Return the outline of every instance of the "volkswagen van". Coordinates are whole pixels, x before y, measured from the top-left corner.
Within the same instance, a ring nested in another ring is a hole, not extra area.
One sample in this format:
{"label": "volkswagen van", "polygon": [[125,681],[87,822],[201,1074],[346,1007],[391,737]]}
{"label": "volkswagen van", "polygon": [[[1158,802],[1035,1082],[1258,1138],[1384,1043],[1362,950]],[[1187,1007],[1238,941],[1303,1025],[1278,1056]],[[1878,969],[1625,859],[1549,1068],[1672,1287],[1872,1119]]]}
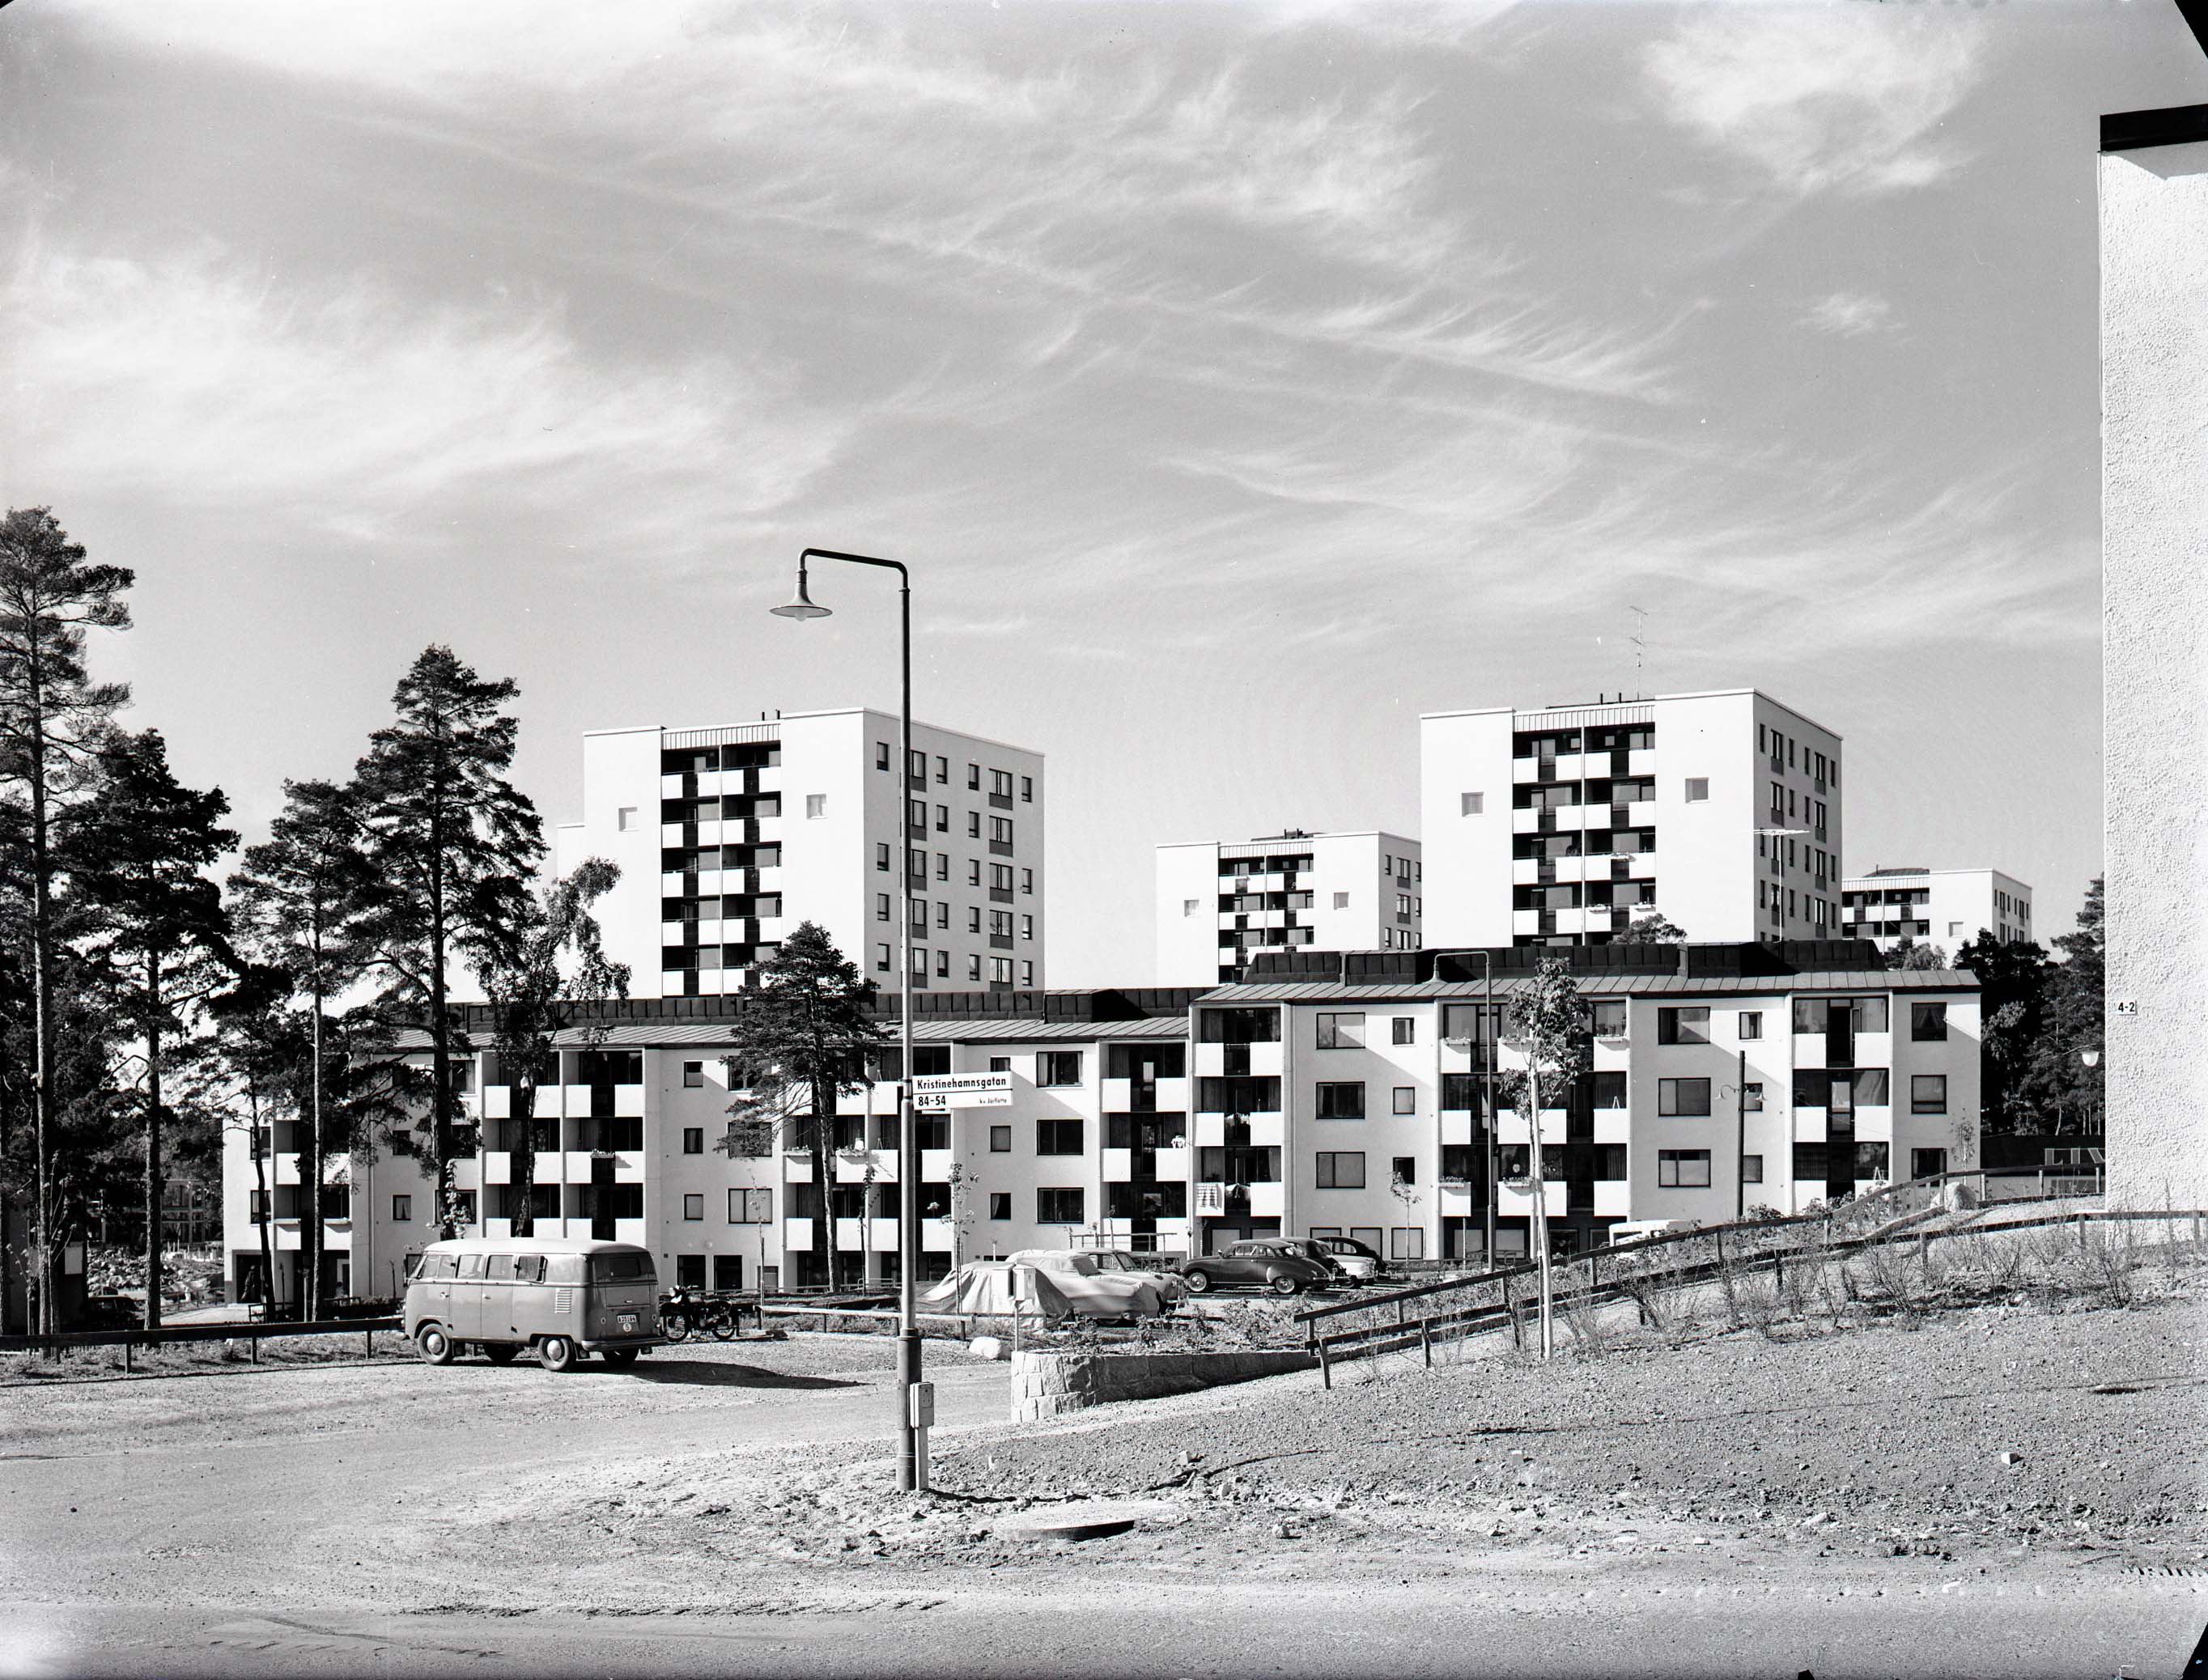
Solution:
{"label": "volkswagen van", "polygon": [[441,1365],[471,1347],[495,1363],[506,1363],[527,1349],[550,1371],[571,1371],[585,1353],[597,1353],[615,1366],[626,1366],[660,1342],[657,1281],[651,1252],[635,1245],[579,1239],[465,1238],[428,1244],[410,1271],[403,1307],[403,1328],[425,1363]]}

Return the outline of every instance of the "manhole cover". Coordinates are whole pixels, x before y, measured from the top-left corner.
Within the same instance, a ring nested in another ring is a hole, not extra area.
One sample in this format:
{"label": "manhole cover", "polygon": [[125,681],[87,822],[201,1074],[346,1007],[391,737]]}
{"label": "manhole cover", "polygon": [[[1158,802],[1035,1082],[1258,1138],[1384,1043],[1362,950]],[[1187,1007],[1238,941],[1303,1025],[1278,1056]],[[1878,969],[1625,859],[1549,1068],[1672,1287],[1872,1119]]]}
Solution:
{"label": "manhole cover", "polygon": [[1035,1512],[999,1526],[1003,1530],[1032,1539],[1077,1541],[1105,1538],[1129,1532],[1143,1521],[1156,1514],[1158,1506],[1143,1503],[1101,1503],[1085,1506],[1068,1506],[1052,1510]]}

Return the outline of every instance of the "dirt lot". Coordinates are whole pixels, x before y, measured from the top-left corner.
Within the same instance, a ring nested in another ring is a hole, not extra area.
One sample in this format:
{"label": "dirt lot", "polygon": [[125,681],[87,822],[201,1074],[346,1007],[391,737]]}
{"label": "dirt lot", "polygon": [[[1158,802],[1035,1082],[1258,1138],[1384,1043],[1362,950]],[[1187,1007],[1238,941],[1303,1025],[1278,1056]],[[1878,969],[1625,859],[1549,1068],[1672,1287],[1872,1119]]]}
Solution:
{"label": "dirt lot", "polygon": [[[2181,1293],[2120,1311],[1993,1305],[1865,1329],[1695,1335],[1540,1368],[1505,1355],[1424,1371],[1401,1360],[1324,1393],[1314,1374],[1078,1415],[1048,1427],[1005,1424],[1005,1369],[932,1350],[942,1404],[933,1496],[885,1492],[889,1344],[836,1336],[670,1351],[648,1376],[488,1367],[297,1370],[0,1393],[0,1500],[25,1518],[15,1545],[0,1540],[0,1625],[34,1630],[33,1673],[568,1671],[1317,1673],[2175,1673],[2208,1611],[2203,1402],[2208,1362],[2197,1302]],[[1073,1545],[1027,1526],[1106,1500],[1127,1503],[1131,1531]],[[1651,1646],[1647,1617],[1686,1616]]]}

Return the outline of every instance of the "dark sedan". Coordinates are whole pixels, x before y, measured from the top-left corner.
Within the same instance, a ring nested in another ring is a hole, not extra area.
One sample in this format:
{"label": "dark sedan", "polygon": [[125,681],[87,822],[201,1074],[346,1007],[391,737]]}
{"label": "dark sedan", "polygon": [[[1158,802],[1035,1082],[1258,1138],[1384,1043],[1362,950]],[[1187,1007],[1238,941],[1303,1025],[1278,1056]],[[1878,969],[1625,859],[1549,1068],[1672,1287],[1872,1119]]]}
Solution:
{"label": "dark sedan", "polygon": [[1201,1294],[1220,1287],[1265,1287],[1282,1296],[1293,1296],[1306,1288],[1328,1287],[1338,1275],[1331,1264],[1313,1257],[1300,1243],[1281,1239],[1238,1241],[1221,1251],[1191,1258],[1178,1268],[1191,1293]]}

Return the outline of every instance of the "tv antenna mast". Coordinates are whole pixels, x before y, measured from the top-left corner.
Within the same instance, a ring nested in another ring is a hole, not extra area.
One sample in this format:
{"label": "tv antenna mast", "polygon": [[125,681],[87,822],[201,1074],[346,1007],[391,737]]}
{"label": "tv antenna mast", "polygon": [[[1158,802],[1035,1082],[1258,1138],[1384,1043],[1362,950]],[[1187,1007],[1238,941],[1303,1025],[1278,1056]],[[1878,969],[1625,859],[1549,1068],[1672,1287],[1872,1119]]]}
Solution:
{"label": "tv antenna mast", "polygon": [[1645,631],[1647,615],[1646,609],[1629,604],[1628,609],[1636,616],[1629,640],[1635,651],[1635,695],[1636,699],[1645,698],[1644,665],[1647,644]]}

